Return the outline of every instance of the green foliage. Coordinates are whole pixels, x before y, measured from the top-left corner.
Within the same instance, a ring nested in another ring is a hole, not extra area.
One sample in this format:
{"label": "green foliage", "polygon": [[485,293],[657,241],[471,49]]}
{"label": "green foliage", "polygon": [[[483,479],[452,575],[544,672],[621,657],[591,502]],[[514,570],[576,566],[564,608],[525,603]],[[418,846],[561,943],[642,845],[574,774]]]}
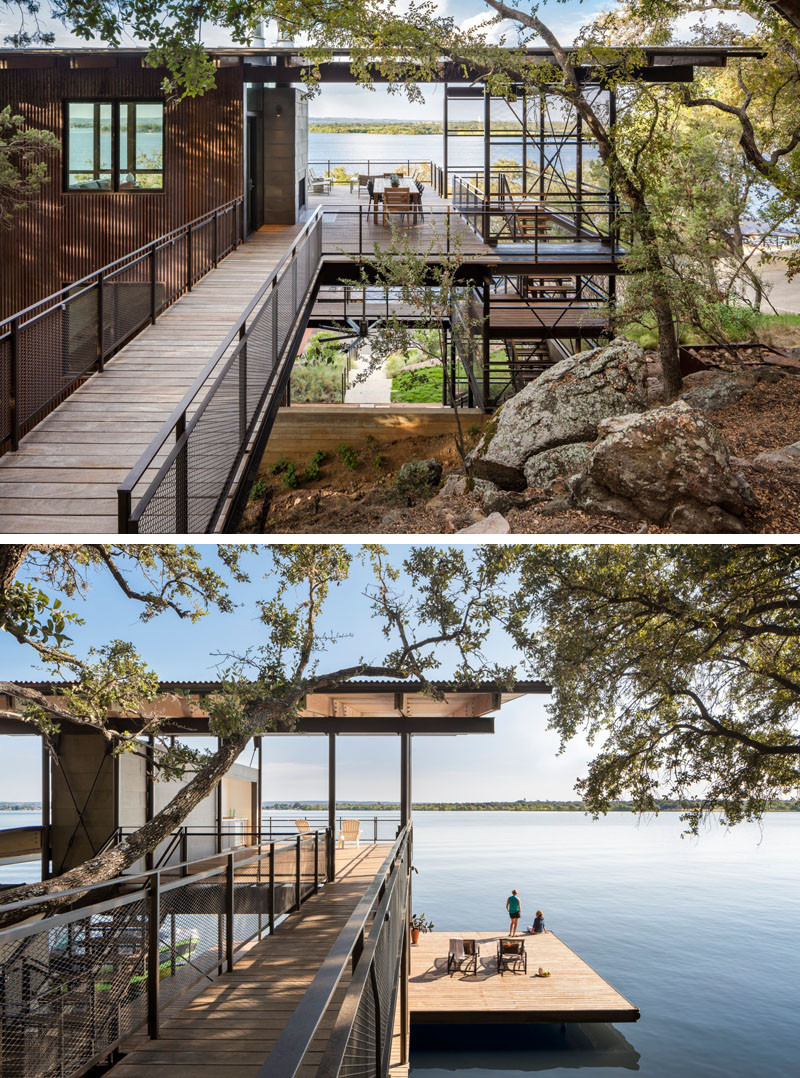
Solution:
{"label": "green foliage", "polygon": [[50,180],[48,164],[53,152],[60,148],[60,142],[52,131],[28,128],[24,117],[13,113],[10,106],[0,107],[0,226],[10,227],[16,215],[30,206],[33,199]]}
{"label": "green foliage", "polygon": [[284,485],[292,489],[297,488],[300,484],[300,477],[298,474],[296,463],[292,462],[288,462],[282,473],[282,478]]}
{"label": "green foliage", "polygon": [[630,796],[639,811],[656,811],[661,798],[687,803],[684,820],[696,832],[704,813],[717,809],[727,823],[759,818],[771,802],[798,794],[800,749],[800,554],[794,546],[530,546],[520,560],[520,587],[512,602],[511,622],[517,642],[531,649],[531,665],[553,688],[549,722],[565,743],[580,733],[598,746],[595,756],[577,787],[593,814],[605,813],[611,803]]}
{"label": "green foliage", "polygon": [[413,930],[417,930],[423,933],[432,932],[435,926],[434,926],[433,922],[429,921],[424,914],[417,915],[413,913],[410,919],[410,928]]}
{"label": "green foliage", "polygon": [[290,464],[289,460],[283,457],[270,467],[270,474],[277,476],[286,472]]}
{"label": "green foliage", "polygon": [[317,450],[312,457],[304,472],[304,481],[312,481],[317,479],[320,474],[320,466],[327,458],[328,454],[322,450]]}
{"label": "green foliage", "polygon": [[438,366],[409,371],[403,371],[392,380],[391,402],[426,403],[436,403],[442,401],[442,391],[443,369]]}
{"label": "green foliage", "polygon": [[291,397],[297,403],[333,403],[341,400],[342,386],[342,371],[346,362],[346,355],[340,346],[340,341],[331,331],[320,331],[311,338],[304,352],[296,361],[291,374]]}
{"label": "green foliage", "polygon": [[267,483],[263,476],[259,476],[253,484],[250,491],[248,499],[250,501],[256,501],[262,499],[268,490]]}
{"label": "green foliage", "polygon": [[344,466],[353,471],[358,467],[360,460],[358,452],[348,445],[344,443],[340,443],[336,448],[337,457]]}

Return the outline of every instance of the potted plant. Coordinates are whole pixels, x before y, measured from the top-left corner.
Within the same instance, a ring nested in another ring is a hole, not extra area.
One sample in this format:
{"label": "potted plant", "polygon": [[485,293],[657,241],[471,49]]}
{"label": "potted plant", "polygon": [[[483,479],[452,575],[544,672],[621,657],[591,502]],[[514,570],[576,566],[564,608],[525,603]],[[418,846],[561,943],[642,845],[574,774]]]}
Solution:
{"label": "potted plant", "polygon": [[419,915],[413,914],[410,920],[411,940],[413,945],[417,944],[421,932],[428,932],[433,931],[434,927],[433,923],[427,920],[424,914]]}
{"label": "potted plant", "polygon": [[399,187],[399,178],[400,180],[399,174],[393,172],[390,176],[390,183],[393,188]]}

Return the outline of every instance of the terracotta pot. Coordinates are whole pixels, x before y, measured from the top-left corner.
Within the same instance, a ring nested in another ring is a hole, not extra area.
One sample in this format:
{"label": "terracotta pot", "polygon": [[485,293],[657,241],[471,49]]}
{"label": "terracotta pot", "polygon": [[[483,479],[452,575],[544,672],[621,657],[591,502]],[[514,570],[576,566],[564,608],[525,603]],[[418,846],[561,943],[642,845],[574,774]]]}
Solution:
{"label": "terracotta pot", "polygon": [[420,933],[420,929],[412,928],[411,931],[411,941],[414,946],[418,943]]}

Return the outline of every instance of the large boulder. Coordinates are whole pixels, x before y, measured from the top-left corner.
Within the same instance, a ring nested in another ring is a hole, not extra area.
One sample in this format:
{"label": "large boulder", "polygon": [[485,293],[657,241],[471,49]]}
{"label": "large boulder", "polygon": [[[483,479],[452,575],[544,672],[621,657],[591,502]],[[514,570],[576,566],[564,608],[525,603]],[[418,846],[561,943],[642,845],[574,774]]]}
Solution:
{"label": "large boulder", "polygon": [[560,476],[569,476],[579,472],[585,463],[591,451],[591,442],[577,442],[548,449],[529,458],[525,465],[524,474],[529,486],[535,488],[545,488]]}
{"label": "large boulder", "polygon": [[485,429],[482,440],[473,452],[471,463],[473,475],[507,489],[522,490],[529,481],[526,466],[533,456],[556,447],[595,441],[599,422],[606,417],[643,410],[647,405],[646,388],[647,367],[643,351],[637,343],[619,338],[602,347],[583,352],[559,362],[507,401]]}
{"label": "large boulder", "polygon": [[745,530],[739,519],[747,507],[758,505],[752,491],[741,475],[732,468],[728,451],[718,431],[705,417],[681,400],[671,405],[646,412],[613,418],[599,425],[599,439],[591,452],[581,473],[570,482],[574,500],[582,508],[629,519],[645,517],[677,531],[708,532]]}

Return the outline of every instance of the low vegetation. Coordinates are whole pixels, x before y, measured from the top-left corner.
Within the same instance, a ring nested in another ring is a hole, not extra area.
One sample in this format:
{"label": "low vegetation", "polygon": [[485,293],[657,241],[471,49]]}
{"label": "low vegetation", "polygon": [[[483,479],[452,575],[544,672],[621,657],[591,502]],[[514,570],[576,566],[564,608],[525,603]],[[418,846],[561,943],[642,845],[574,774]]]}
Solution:
{"label": "low vegetation", "polygon": [[346,362],[346,353],[341,347],[337,335],[329,331],[319,331],[310,340],[305,350],[296,361],[291,376],[291,398],[296,403],[332,403],[341,401],[342,393],[342,372]]}

